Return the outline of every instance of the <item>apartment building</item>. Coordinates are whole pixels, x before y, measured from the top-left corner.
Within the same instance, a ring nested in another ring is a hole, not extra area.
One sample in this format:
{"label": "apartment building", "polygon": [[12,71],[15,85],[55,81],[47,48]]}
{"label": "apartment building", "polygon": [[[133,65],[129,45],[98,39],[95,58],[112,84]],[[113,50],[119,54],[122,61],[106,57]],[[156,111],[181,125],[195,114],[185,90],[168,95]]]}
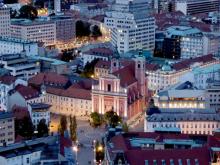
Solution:
{"label": "apartment building", "polygon": [[56,25],[53,21],[42,19],[35,19],[34,21],[25,19],[15,19],[11,20],[11,37],[19,39],[27,40],[36,42],[42,42],[47,46],[54,46],[56,42]]}
{"label": "apartment building", "polygon": [[15,135],[14,120],[13,113],[9,112],[0,111],[0,146],[2,146],[14,143],[15,139]]}
{"label": "apartment building", "polygon": [[175,10],[177,11],[181,11],[186,15],[190,15],[202,13],[217,12],[219,11],[220,3],[220,1],[218,0],[186,0],[177,0],[175,3]]}
{"label": "apartment building", "polygon": [[5,54],[1,56],[1,63],[3,67],[4,68],[8,70],[9,70],[11,75],[16,77],[19,78],[23,78],[27,79],[31,77],[40,72],[40,68],[39,63],[35,60],[31,60],[26,57],[23,53],[19,54]]}
{"label": "apartment building", "polygon": [[114,47],[116,47],[119,53],[125,53],[129,51],[140,49],[153,51],[155,43],[155,21],[154,17],[150,16],[150,10],[147,1],[140,0],[136,0],[131,2],[127,0],[122,1],[120,0],[116,0],[116,3],[113,4],[111,10],[106,12],[106,16],[104,20],[106,27],[110,29],[111,33],[111,42]]}
{"label": "apartment building", "polygon": [[10,8],[7,7],[7,6],[0,2],[0,36],[9,37],[10,35]]}
{"label": "apartment building", "polygon": [[155,114],[157,113],[151,114],[153,115],[146,116],[144,128],[145,132],[154,132],[162,130],[176,130],[182,132],[180,133],[189,134],[200,134],[211,135],[213,134],[215,130],[219,129],[220,125],[220,114],[215,112],[216,111],[205,110],[199,111],[191,110],[191,112],[182,112],[177,109],[176,110],[172,109],[168,109],[166,110],[165,110],[161,113]]}
{"label": "apartment building", "polygon": [[0,37],[0,55],[5,54],[17,54],[23,52],[21,51],[25,51],[26,55],[29,56],[33,56],[38,55],[38,43],[36,42],[14,38],[8,37]]}

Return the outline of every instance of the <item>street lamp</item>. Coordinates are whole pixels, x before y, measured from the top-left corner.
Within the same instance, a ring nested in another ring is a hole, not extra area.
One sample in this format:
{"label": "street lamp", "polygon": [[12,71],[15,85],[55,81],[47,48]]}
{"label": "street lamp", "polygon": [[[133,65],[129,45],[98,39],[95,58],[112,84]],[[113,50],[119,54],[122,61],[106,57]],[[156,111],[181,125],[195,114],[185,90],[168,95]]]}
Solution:
{"label": "street lamp", "polygon": [[75,153],[75,157],[76,165],[78,165],[77,154],[78,150],[77,146],[73,146],[73,150]]}
{"label": "street lamp", "polygon": [[94,151],[93,149],[94,153],[94,165],[96,165],[96,140],[93,141]]}

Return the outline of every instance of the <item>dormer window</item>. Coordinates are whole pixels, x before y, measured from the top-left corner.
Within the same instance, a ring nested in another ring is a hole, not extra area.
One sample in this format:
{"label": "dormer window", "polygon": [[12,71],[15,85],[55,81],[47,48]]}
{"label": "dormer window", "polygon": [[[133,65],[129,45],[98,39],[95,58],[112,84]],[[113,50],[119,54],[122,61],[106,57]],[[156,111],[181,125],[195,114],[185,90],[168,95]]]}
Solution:
{"label": "dormer window", "polygon": [[139,62],[138,67],[139,69],[141,66]]}

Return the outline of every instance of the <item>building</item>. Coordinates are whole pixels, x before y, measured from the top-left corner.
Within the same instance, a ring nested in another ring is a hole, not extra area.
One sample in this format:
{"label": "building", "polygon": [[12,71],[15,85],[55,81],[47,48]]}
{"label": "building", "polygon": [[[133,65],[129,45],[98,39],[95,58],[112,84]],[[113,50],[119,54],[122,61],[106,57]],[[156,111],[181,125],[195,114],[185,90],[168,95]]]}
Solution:
{"label": "building", "polygon": [[20,85],[19,83],[14,89],[9,92],[8,103],[9,107],[8,108],[10,111],[14,106],[27,107],[28,107],[28,104],[33,103],[41,103],[45,102],[45,96],[39,92],[35,89],[29,86]]}
{"label": "building", "polygon": [[187,110],[171,109],[159,109],[163,112],[159,113],[155,113],[151,115],[147,115],[145,120],[145,124],[144,128],[145,132],[154,132],[159,130],[168,129],[174,129],[179,130],[182,132],[180,133],[189,134],[203,134],[212,135],[214,131],[218,129],[220,126],[220,114],[210,110],[197,110],[191,109],[191,113]]}
{"label": "building", "polygon": [[0,146],[3,146],[14,143],[15,139],[15,135],[14,120],[13,113],[9,112],[1,112],[0,110]]}
{"label": "building", "polygon": [[70,6],[70,9],[78,12],[82,15],[89,17],[89,18],[94,17],[100,15],[104,15],[108,8],[108,5],[104,3],[77,3],[79,4],[74,4]]}
{"label": "building", "polygon": [[47,46],[54,46],[56,42],[56,25],[53,21],[42,19],[35,19],[34,21],[25,19],[15,19],[11,20],[11,37],[19,39],[32,41],[36,42],[42,42]]}
{"label": "building", "polygon": [[40,68],[39,63],[35,60],[28,59],[24,54],[23,52],[20,54],[5,54],[0,57],[0,59],[2,67],[8,70],[9,70],[11,75],[16,77],[19,78],[27,79],[35,75],[40,72]]}
{"label": "building", "polygon": [[219,81],[214,81],[212,80],[206,88],[206,107],[212,109],[217,110],[215,111],[220,110],[220,81],[218,80]]}
{"label": "building", "polygon": [[1,21],[0,26],[0,36],[7,37],[11,36],[10,35],[10,8],[9,8],[1,2],[0,3],[0,23]]}
{"label": "building", "polygon": [[111,67],[111,63],[112,62],[108,61],[99,60],[96,64],[94,68],[94,77],[97,78],[106,76],[110,73]]}
{"label": "building", "polygon": [[170,12],[174,10],[173,7],[174,9],[174,2],[173,4],[172,0],[152,0],[152,2],[151,2],[154,9],[156,13],[161,13]]}
{"label": "building", "polygon": [[85,81],[81,81],[77,83],[73,84],[73,85],[66,89],[60,89],[53,87],[47,87],[46,90],[46,99],[45,103],[50,104],[51,106],[51,112],[57,114],[61,114],[69,116],[70,115],[74,115],[80,117],[84,116],[88,116],[91,112],[92,108],[91,93],[91,80],[87,80]]}
{"label": "building", "polygon": [[216,12],[220,11],[219,10],[220,4],[219,0],[200,0],[196,1],[192,0],[177,0],[175,3],[175,9],[176,11],[180,11],[184,13],[186,15],[191,15],[203,13]]}
{"label": "building", "polygon": [[219,141],[218,136],[201,136],[184,134],[162,133],[159,132],[155,133],[132,132],[130,133],[120,134],[113,137],[106,143],[105,148],[106,148],[105,153],[106,153],[105,158],[108,165],[122,164],[127,165],[129,164],[134,165],[147,165],[160,164],[179,165],[183,164],[194,165],[198,164],[211,165],[215,165],[219,164],[219,152],[217,151],[219,148]]}
{"label": "building", "polygon": [[154,102],[157,107],[162,108],[166,108],[172,109],[172,108],[176,109],[180,108],[180,109],[184,108],[189,109],[204,109],[206,108],[205,103],[206,105],[205,95],[205,91],[203,90],[198,90],[194,85],[194,84],[188,81],[187,81],[183,83],[179,83],[157,93],[154,97]]}
{"label": "building", "polygon": [[38,44],[37,42],[27,41],[29,40],[24,40],[8,37],[0,37],[0,55],[5,54],[18,54],[22,52],[23,51],[25,51],[27,56],[34,56],[38,55]]}
{"label": "building", "polygon": [[[50,16],[51,21],[53,21],[56,25],[56,46],[64,49],[67,45],[72,43],[75,39],[76,34],[75,33],[75,22],[76,22],[74,17],[71,16],[61,15]],[[58,4],[58,1],[57,2]]]}
{"label": "building", "polygon": [[92,112],[97,112],[103,114],[108,111],[112,110],[116,112],[120,116],[125,119],[130,119],[135,116],[140,114],[143,110],[144,106],[146,105],[147,91],[147,77],[145,74],[145,57],[142,56],[141,52],[139,52],[139,55],[134,56],[133,60],[125,62],[123,66],[119,59],[115,59],[115,58],[111,60],[111,67],[110,74],[98,78],[98,83],[94,83],[92,87]]}
{"label": "building", "polygon": [[211,80],[220,80],[220,64],[218,63],[216,64],[215,64],[205,67],[206,68],[201,67],[195,68],[192,70],[194,77],[194,83],[197,88],[202,89],[206,89],[208,87],[210,79]]}
{"label": "building", "polygon": [[45,120],[45,124],[49,127],[50,121],[50,108],[51,106],[47,104],[43,103],[31,103],[29,104],[28,105],[28,109],[32,122],[35,127],[36,130],[37,128],[37,127],[41,120]]}
{"label": "building", "polygon": [[30,56],[30,59],[33,59],[39,61],[41,69],[41,72],[53,72],[57,74],[63,74],[67,72],[67,62],[62,61],[57,59],[43,56]]}
{"label": "building", "polygon": [[[72,144],[72,143],[66,140],[65,138],[56,136],[49,136],[47,137],[39,138],[22,142],[15,143],[9,146],[3,147],[0,148],[0,164],[3,165],[15,165],[19,164],[19,165],[23,164],[27,165],[28,164],[39,164],[43,165],[50,164],[59,164],[66,165],[70,164],[74,162],[73,157],[73,153],[69,153],[72,157],[72,159],[68,160],[64,154],[64,149],[69,149]],[[62,148],[62,153],[61,151]]]}
{"label": "building", "polygon": [[163,49],[164,57],[166,58],[177,59],[181,58],[183,59],[187,59],[196,57],[204,55],[203,52],[203,35],[201,31],[199,29],[185,26],[171,26],[173,27],[169,27],[166,31],[166,36],[164,39],[163,45]]}
{"label": "building", "polygon": [[61,13],[61,0],[54,0],[54,8],[55,14]]}
{"label": "building", "polygon": [[116,47],[119,53],[123,53],[128,52],[134,50],[140,49],[153,51],[155,42],[155,22],[154,17],[150,16],[150,10],[147,1],[140,0],[136,0],[131,3],[127,0],[122,1],[120,0],[116,0],[116,3],[112,5],[112,7],[110,11],[106,12],[106,16],[104,21],[107,28],[109,28],[111,32],[111,42],[114,47]]}
{"label": "building", "polygon": [[84,66],[88,63],[92,62],[93,60],[98,59],[107,61],[114,56],[114,52],[109,48],[93,48],[89,50],[81,53],[81,59],[83,63],[83,67]]}
{"label": "building", "polygon": [[192,72],[193,68],[205,68],[218,63],[220,62],[214,58],[213,55],[204,55],[206,56],[202,56],[190,59],[184,60],[178,61],[180,62],[175,62],[171,61],[170,63],[166,62],[161,64],[161,60],[160,62],[154,61],[154,59],[148,61],[146,65],[146,73],[148,76],[148,86],[150,90],[161,90],[167,88],[167,87],[178,83],[179,82],[190,80],[188,81],[194,81],[194,77]]}

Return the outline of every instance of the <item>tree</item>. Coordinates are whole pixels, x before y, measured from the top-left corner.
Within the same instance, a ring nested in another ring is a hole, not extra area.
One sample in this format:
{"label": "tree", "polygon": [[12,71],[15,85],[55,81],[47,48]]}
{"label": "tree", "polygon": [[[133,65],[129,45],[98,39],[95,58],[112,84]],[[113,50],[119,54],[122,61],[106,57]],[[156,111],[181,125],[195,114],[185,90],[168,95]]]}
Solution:
{"label": "tree", "polygon": [[71,115],[69,119],[70,119],[70,136],[72,140],[72,141],[76,142],[77,138],[77,126],[76,117],[74,116],[72,117]]}
{"label": "tree", "polygon": [[25,5],[21,7],[19,11],[20,13],[19,17],[22,18],[24,18],[34,20],[36,17],[37,19],[38,14],[37,9],[34,7],[30,5]]}
{"label": "tree", "polygon": [[49,129],[48,128],[47,123],[46,125],[46,120],[45,119],[41,119],[38,125],[37,124],[38,137],[48,136]]}
{"label": "tree", "polygon": [[129,127],[125,121],[122,125],[122,129],[125,133],[129,132]]}
{"label": "tree", "polygon": [[16,136],[19,135],[25,138],[26,139],[31,139],[33,135],[34,131],[34,127],[32,122],[30,118],[31,117],[25,117],[22,119],[15,119],[15,134]]}
{"label": "tree", "polygon": [[58,128],[59,132],[61,135],[62,136],[64,136],[64,133],[67,129],[67,121],[66,116],[62,115],[60,118],[60,123]]}
{"label": "tree", "polygon": [[90,114],[92,125],[95,127],[100,126],[102,123],[102,119],[101,115],[96,112],[94,112]]}
{"label": "tree", "polygon": [[104,114],[104,118],[107,124],[108,124],[112,127],[116,127],[119,123],[120,121],[121,123],[121,117],[117,115],[117,113],[112,110],[110,111],[109,111]]}
{"label": "tree", "polygon": [[78,37],[89,36],[90,34],[90,24],[88,22],[84,22],[80,20],[76,22],[76,36]]}
{"label": "tree", "polygon": [[81,74],[82,77],[90,78],[94,73],[94,69],[96,64],[99,60],[100,59],[95,59],[89,63],[86,64],[84,68],[84,70]]}
{"label": "tree", "polygon": [[95,25],[93,27],[92,25],[91,32],[92,37],[96,38],[102,36],[102,34],[100,30],[99,26]]}

